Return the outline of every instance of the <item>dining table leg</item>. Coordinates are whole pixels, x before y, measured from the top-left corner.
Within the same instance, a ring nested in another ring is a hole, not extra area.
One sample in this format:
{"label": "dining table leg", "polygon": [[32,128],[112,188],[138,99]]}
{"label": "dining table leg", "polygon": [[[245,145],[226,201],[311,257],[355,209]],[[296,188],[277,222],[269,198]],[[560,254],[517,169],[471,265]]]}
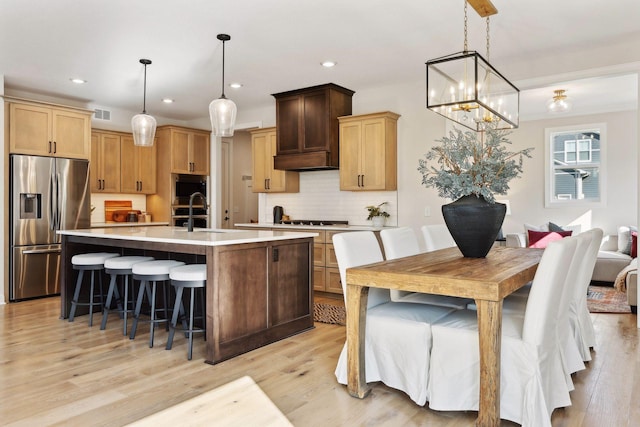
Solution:
{"label": "dining table leg", "polygon": [[346,309],[347,317],[347,359],[348,391],[351,396],[361,398],[366,397],[371,391],[366,382],[365,363],[365,343],[366,313],[369,287],[347,284],[347,305]]}
{"label": "dining table leg", "polygon": [[480,380],[479,411],[476,426],[500,426],[500,368],[502,313],[502,301],[476,300],[479,334]]}

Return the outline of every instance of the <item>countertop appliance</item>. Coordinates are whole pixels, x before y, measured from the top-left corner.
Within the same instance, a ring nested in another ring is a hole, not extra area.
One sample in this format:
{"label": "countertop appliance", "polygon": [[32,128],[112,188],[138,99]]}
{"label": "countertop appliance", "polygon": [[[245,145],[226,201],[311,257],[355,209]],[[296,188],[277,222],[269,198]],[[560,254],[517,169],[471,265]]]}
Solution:
{"label": "countertop appliance", "polygon": [[282,220],[284,212],[283,207],[281,206],[274,206],[273,211],[273,223],[276,224],[280,224]]}
{"label": "countertop appliance", "polygon": [[10,244],[9,259],[11,283],[9,297],[10,301],[15,301],[60,293],[60,237],[56,232],[62,229],[79,229],[90,228],[89,162],[85,160],[21,155],[10,155]]}

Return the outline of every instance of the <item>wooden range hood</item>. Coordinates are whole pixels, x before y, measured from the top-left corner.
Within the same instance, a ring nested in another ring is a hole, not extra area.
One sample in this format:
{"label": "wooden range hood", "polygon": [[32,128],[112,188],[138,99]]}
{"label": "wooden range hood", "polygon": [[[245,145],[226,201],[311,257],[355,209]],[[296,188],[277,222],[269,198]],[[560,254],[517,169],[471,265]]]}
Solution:
{"label": "wooden range hood", "polygon": [[331,169],[339,169],[339,127],[338,116],[352,115],[352,97],[355,92],[340,86],[331,83],[317,86],[274,94],[276,101],[276,122],[277,144],[276,154],[274,158],[274,168],[282,170],[303,171]]}

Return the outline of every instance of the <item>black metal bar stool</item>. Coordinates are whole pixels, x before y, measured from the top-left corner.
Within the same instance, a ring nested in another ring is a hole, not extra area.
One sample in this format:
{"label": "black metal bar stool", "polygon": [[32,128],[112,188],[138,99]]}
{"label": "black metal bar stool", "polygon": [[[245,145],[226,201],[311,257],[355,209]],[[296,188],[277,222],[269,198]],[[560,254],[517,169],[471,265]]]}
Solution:
{"label": "black metal bar stool", "polygon": [[[192,360],[193,333],[205,333],[206,320],[205,317],[204,289],[205,289],[207,273],[206,264],[191,264],[172,268],[170,272],[171,284],[176,288],[176,296],[166,349],[169,350],[172,348],[173,340],[178,319],[178,314],[184,315],[185,311],[182,301],[183,292],[185,288],[190,289],[189,316],[189,322],[187,328],[183,319],[183,331],[188,338],[188,360]],[[202,291],[200,296],[203,328],[194,328],[194,320],[195,292],[198,288]]]}
{"label": "black metal bar stool", "polygon": [[155,325],[164,322],[168,324],[169,320],[168,315],[168,305],[167,290],[163,286],[164,307],[160,310],[164,311],[164,318],[156,318],[156,304],[157,282],[167,282],[170,278],[169,273],[172,268],[184,265],[184,262],[173,260],[155,260],[137,263],[132,266],[132,270],[133,280],[140,280],[140,285],[135,309],[133,322],[130,335],[130,339],[134,339],[140,317],[144,296],[146,293],[150,309],[150,334],[149,347],[153,347]]}
{"label": "black metal bar stool", "polygon": [[[114,294],[115,294],[117,303],[117,311],[123,318],[123,335],[127,335],[128,314],[134,312],[133,308],[128,307],[134,301],[129,299],[129,292],[130,284],[129,279],[132,274],[132,268],[136,263],[149,261],[153,261],[154,257],[144,256],[120,256],[122,257],[112,258],[105,260],[104,265],[105,272],[111,277],[106,301],[104,307],[102,321],[100,329],[104,330],[106,326]],[[117,280],[117,276],[122,276],[122,299],[118,291]]]}
{"label": "black metal bar stool", "polygon": [[[73,269],[79,271],[72,301],[71,302],[71,308],[68,321],[73,323],[77,306],[89,306],[89,326],[92,326],[93,310],[93,306],[99,306],[102,311],[103,303],[103,296],[102,277],[101,273],[104,269],[104,264],[105,260],[120,256],[116,253],[111,253],[101,252],[99,253],[89,253],[74,255],[71,260]],[[88,301],[80,303],[79,298],[85,271],[91,271],[90,284],[90,295]],[[94,293],[95,273],[98,272],[100,291],[98,296],[100,301],[96,301],[96,296]]]}

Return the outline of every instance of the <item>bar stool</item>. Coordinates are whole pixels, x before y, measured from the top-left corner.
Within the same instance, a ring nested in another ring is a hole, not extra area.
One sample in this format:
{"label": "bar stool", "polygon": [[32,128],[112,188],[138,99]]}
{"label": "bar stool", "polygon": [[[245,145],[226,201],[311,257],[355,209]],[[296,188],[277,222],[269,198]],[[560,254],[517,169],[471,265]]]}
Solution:
{"label": "bar stool", "polygon": [[[155,325],[164,322],[169,322],[168,315],[168,311],[167,290],[163,286],[164,307],[160,310],[164,310],[164,318],[160,319],[156,319],[156,302],[157,282],[164,282],[170,279],[169,273],[172,268],[184,265],[184,262],[173,260],[155,260],[137,263],[132,266],[132,274],[134,280],[139,280],[140,284],[130,336],[130,339],[134,339],[136,332],[145,292],[150,306],[150,333],[149,348],[153,347]],[[151,287],[148,285],[151,281]]]}
{"label": "bar stool", "polygon": [[[97,253],[87,253],[74,255],[71,260],[73,269],[79,271],[72,301],[71,302],[71,308],[68,321],[73,323],[77,306],[89,306],[89,326],[92,326],[93,312],[93,307],[98,306],[103,307],[103,299],[102,276],[100,273],[104,268],[104,264],[105,260],[120,256],[116,253],[112,253],[101,252]],[[80,302],[79,297],[85,271],[91,271],[90,288],[90,295],[88,302]],[[98,272],[100,289],[99,297],[100,301],[96,302],[94,294],[95,273]]]}
{"label": "bar stool", "polygon": [[[123,320],[123,335],[127,335],[127,329],[128,313],[132,313],[135,311],[129,308],[130,301],[129,300],[129,278],[132,274],[132,269],[133,265],[140,262],[153,261],[154,257],[144,256],[122,256],[120,257],[107,259],[104,263],[105,274],[109,274],[111,278],[106,301],[103,311],[102,323],[100,329],[105,330],[114,292],[115,294],[118,308],[116,311],[122,314]],[[121,299],[118,291],[117,280],[117,276],[123,276],[123,299]]]}
{"label": "bar stool", "polygon": [[190,264],[171,269],[170,273],[171,283],[176,291],[176,296],[166,349],[171,350],[179,313],[184,316],[185,310],[182,302],[183,290],[186,288],[190,289],[189,318],[189,323],[187,328],[183,318],[183,331],[188,337],[188,360],[192,360],[193,333],[205,332],[205,313],[204,292],[202,292],[200,297],[202,310],[203,328],[194,328],[195,289],[199,289],[204,290],[207,277],[206,264]]}

